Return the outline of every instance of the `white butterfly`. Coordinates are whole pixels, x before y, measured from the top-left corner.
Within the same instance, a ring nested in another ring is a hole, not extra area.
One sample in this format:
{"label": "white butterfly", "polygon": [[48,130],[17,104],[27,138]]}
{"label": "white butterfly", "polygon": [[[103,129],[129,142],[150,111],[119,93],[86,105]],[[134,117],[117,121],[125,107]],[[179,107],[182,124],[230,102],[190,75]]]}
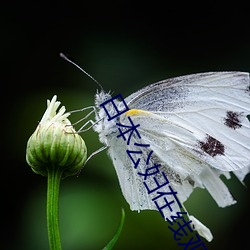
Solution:
{"label": "white butterfly", "polygon": [[[110,94],[103,91],[97,93],[95,99],[96,111],[96,122],[93,128],[99,135],[100,141],[108,148],[108,152],[113,162],[123,194],[130,206],[131,210],[157,209],[156,204],[151,200],[156,196],[149,193],[145,185],[143,176],[137,173],[145,173],[146,169],[156,164],[160,165],[157,175],[161,184],[164,182],[162,171],[166,175],[180,202],[185,202],[195,187],[206,188],[219,206],[224,207],[236,203],[228,189],[221,179],[220,174],[230,178],[230,172],[234,173],[241,182],[250,170],[250,123],[247,117],[250,113],[250,93],[249,74],[240,72],[211,72],[177,77],[152,84],[128,96],[125,101],[130,110],[112,120],[108,121],[107,112],[99,105],[112,98]],[[208,240],[212,240],[212,236],[209,230],[197,220],[192,217],[199,233]],[[120,125],[131,126],[128,117],[136,124],[140,125],[137,129],[141,138],[135,133],[124,133],[128,129]],[[157,186],[152,177],[147,176],[147,183],[150,190]],[[106,107],[111,116],[118,112],[111,102]],[[174,212],[180,211],[178,203],[176,202],[171,205]],[[173,212],[166,208],[163,213],[165,217],[169,217]],[[118,109],[122,109],[124,103],[114,100]],[[136,147],[134,143],[151,145],[149,147]],[[161,188],[161,192],[169,192],[167,185]],[[142,151],[129,156],[128,152]],[[139,163],[135,171],[134,165],[139,159]],[[152,158],[147,157],[153,150]],[[158,203],[163,207],[164,202]]]}

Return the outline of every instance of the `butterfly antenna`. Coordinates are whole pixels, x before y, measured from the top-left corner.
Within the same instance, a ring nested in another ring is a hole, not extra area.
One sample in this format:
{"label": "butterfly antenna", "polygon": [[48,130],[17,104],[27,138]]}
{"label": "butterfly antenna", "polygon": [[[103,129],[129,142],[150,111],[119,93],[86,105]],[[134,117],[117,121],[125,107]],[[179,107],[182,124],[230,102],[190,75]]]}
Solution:
{"label": "butterfly antenna", "polygon": [[84,70],[78,65],[67,57],[67,56],[62,53],[60,53],[60,57],[70,63],[76,67],[90,78],[96,83],[97,83],[97,84],[101,89],[102,91],[103,89],[103,88],[101,84],[92,76]]}

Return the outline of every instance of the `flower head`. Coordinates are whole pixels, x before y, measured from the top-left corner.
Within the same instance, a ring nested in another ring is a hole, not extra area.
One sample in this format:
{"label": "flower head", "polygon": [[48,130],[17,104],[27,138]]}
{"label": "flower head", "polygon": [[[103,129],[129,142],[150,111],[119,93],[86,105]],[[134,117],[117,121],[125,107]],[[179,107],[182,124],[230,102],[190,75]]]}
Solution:
{"label": "flower head", "polygon": [[34,172],[42,175],[47,176],[48,169],[56,167],[60,168],[63,172],[62,176],[64,177],[76,174],[81,168],[87,157],[87,151],[85,143],[79,134],[77,134],[68,118],[71,113],[65,113],[66,109],[63,105],[57,113],[57,110],[60,105],[60,101],[56,101],[57,97],[55,95],[51,101],[47,100],[47,108],[42,118],[35,131],[29,139],[27,145],[26,160]]}

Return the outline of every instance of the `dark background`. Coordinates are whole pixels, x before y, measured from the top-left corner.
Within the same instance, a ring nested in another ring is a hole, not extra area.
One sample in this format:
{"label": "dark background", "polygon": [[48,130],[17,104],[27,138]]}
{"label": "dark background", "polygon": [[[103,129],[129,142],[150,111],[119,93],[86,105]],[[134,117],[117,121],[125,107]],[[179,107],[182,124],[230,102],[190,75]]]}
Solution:
{"label": "dark background", "polygon": [[[72,59],[103,84],[104,90],[111,90],[116,94],[120,93],[125,97],[147,84],[170,77],[199,72],[227,70],[249,71],[250,66],[249,19],[248,7],[238,2],[234,2],[219,6],[217,2],[198,2],[193,6],[189,3],[152,2],[118,1],[65,2],[55,1],[35,3],[21,1],[1,4],[1,80],[2,94],[1,103],[2,111],[1,130],[3,137],[2,143],[1,186],[2,201],[1,238],[2,249],[48,249],[45,208],[46,200],[46,178],[34,174],[25,161],[26,142],[35,129],[46,107],[46,100],[56,94],[68,111],[92,105],[97,86],[93,81],[58,56],[60,52],[70,55]],[[132,212],[122,195],[114,168],[104,151],[89,161],[79,178],[71,177],[62,182],[60,196],[60,225],[63,249],[77,250],[84,249],[101,249],[112,237],[120,221],[121,207],[125,208],[126,216],[124,228],[115,249],[180,249],[171,232],[157,211]],[[219,208],[205,190],[196,190],[186,204],[190,214],[194,215],[210,228],[215,238],[210,244],[203,239],[208,249],[247,249],[249,230],[249,191],[232,176],[232,180],[224,180],[239,203],[226,209]],[[101,146],[94,132],[90,131],[82,135],[87,145],[89,154]],[[246,186],[250,186],[249,175],[246,179]],[[70,120],[75,121],[80,118],[75,115]]]}

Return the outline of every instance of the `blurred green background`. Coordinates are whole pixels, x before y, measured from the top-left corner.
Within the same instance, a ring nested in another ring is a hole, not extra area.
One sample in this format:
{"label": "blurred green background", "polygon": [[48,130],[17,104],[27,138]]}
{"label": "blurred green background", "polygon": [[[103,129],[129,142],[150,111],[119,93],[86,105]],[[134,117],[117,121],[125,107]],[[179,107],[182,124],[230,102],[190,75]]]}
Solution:
{"label": "blurred green background", "polygon": [[[92,105],[97,86],[93,81],[58,56],[60,52],[70,55],[72,59],[103,84],[104,90],[110,90],[125,97],[148,84],[171,77],[198,72],[228,70],[250,71],[249,21],[247,8],[239,4],[219,6],[212,3],[196,6],[168,3],[123,1],[99,2],[52,1],[32,2],[17,1],[1,4],[1,45],[2,127],[2,192],[3,197],[2,212],[1,249],[47,250],[48,246],[46,226],[46,178],[34,174],[25,161],[26,142],[35,129],[46,107],[46,100],[56,94],[68,111]],[[71,177],[62,181],[60,195],[60,224],[63,250],[102,249],[112,237],[119,223],[121,215],[121,206],[125,209],[126,215],[125,224],[121,235],[114,249],[182,249],[173,238],[172,233],[157,211],[132,212],[122,195],[114,168],[105,151],[90,159],[79,177]],[[234,177],[230,180],[225,180],[237,201],[236,205],[223,209],[218,207],[208,193],[204,190],[196,190],[186,204],[188,211],[210,228],[215,238],[210,244],[203,239],[208,249],[247,249],[249,231],[249,188],[245,188]],[[96,134],[91,131],[82,134],[90,153],[101,147]],[[76,122],[80,115],[73,115],[71,120]],[[246,186],[250,187],[250,176],[245,180]]]}

